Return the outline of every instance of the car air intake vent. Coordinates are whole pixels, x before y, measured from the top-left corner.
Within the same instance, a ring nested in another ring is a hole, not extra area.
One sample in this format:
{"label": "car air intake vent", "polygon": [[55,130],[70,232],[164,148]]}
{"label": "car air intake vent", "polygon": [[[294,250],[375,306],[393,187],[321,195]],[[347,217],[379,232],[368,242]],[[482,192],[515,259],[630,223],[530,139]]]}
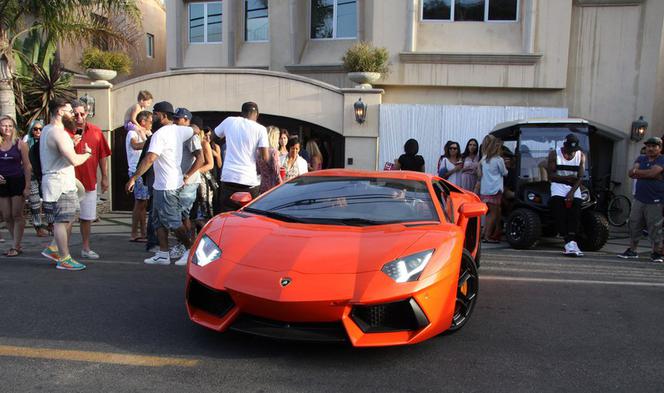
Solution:
{"label": "car air intake vent", "polygon": [[222,317],[232,309],[234,304],[229,294],[224,291],[219,291],[211,289],[192,279],[189,285],[187,295],[187,300],[190,306],[194,308],[199,309],[210,314],[218,317]]}
{"label": "car air intake vent", "polygon": [[406,300],[390,303],[367,306],[354,306],[351,313],[351,317],[361,330],[366,333],[372,333],[411,330],[417,330],[429,324],[427,317],[414,299],[412,298]]}

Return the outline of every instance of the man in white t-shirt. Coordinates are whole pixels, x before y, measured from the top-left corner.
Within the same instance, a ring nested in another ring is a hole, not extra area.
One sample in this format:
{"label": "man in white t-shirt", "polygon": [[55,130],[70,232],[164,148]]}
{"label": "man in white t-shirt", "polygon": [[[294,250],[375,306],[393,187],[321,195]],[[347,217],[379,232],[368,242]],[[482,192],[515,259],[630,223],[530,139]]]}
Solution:
{"label": "man in white t-shirt", "polygon": [[[148,111],[141,111],[136,116],[136,120],[140,127],[128,131],[125,140],[125,146],[128,164],[128,176],[132,177],[136,171],[137,166],[140,159],[141,152],[147,139],[152,133],[152,113]],[[143,182],[142,177],[138,177],[133,192],[135,200],[132,214],[131,241],[136,242],[143,242],[147,241],[146,216],[148,202],[150,197],[150,193],[147,186]]]}
{"label": "man in white t-shirt", "polygon": [[145,264],[169,265],[171,261],[169,256],[168,239],[169,230],[173,231],[177,239],[189,250],[191,241],[182,222],[179,204],[179,193],[181,188],[192,174],[188,173],[184,177],[180,167],[182,156],[182,144],[193,136],[193,131],[190,127],[174,125],[173,120],[174,111],[172,105],[167,102],[158,102],[153,109],[153,116],[159,120],[163,126],[152,135],[147,154],[139,164],[134,175],[130,178],[126,185],[126,191],[131,192],[137,179],[154,164],[153,203],[153,219],[157,228],[157,234],[159,242],[159,251],[152,257],[144,260]]}
{"label": "man in white t-shirt", "polygon": [[215,134],[220,138],[226,138],[226,154],[221,176],[220,195],[218,199],[220,205],[216,210],[222,212],[236,210],[239,206],[235,205],[230,198],[234,192],[249,192],[253,198],[257,197],[260,184],[256,169],[256,151],[260,153],[263,160],[269,160],[267,131],[265,127],[256,122],[259,114],[257,104],[253,102],[245,102],[242,106],[241,116],[227,118],[215,128]]}

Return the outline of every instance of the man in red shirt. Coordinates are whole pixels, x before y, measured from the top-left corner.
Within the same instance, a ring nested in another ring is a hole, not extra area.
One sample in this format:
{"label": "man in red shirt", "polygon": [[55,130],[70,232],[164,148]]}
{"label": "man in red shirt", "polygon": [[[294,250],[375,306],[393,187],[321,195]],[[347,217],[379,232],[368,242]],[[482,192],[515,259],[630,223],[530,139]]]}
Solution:
{"label": "man in red shirt", "polygon": [[97,192],[97,166],[100,170],[102,193],[106,192],[109,187],[107,158],[111,153],[110,148],[99,127],[87,121],[87,114],[85,105],[75,100],[72,104],[76,129],[67,131],[74,134],[73,137],[76,144],[75,149],[76,153],[83,153],[84,146],[88,145],[91,150],[91,157],[83,164],[75,167],[76,178],[82,183],[85,189],[85,197],[80,200],[80,228],[82,241],[81,258],[98,259],[99,255],[90,248],[90,242],[91,224],[96,218]]}

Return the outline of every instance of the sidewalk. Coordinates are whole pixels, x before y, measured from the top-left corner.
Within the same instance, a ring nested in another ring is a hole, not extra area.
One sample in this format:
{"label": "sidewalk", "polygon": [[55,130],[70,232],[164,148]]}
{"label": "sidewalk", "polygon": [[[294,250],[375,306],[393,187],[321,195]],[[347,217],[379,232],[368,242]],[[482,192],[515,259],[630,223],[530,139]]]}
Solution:
{"label": "sidewalk", "polygon": [[[630,242],[626,227],[618,227],[620,228],[611,227],[608,241],[602,249],[594,253],[597,256],[601,257],[603,256],[612,258],[625,251],[628,247]],[[542,238],[532,250],[562,250],[564,244],[562,238]],[[512,250],[507,242],[503,241],[498,244],[483,244],[481,249],[499,251],[503,250],[507,253]],[[649,239],[644,238],[640,241],[637,253],[644,255],[649,255],[652,249],[651,248]]]}

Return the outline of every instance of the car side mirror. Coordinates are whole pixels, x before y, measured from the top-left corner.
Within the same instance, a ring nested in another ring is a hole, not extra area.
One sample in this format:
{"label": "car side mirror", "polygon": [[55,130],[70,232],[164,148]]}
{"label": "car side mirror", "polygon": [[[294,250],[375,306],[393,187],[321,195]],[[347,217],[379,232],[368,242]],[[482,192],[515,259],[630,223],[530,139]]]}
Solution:
{"label": "car side mirror", "polygon": [[231,195],[231,201],[240,206],[241,207],[245,206],[247,204],[252,201],[252,197],[250,193],[246,192],[236,192]]}
{"label": "car side mirror", "polygon": [[460,207],[459,211],[461,215],[467,218],[478,217],[487,214],[488,208],[485,203],[479,202],[466,202]]}

